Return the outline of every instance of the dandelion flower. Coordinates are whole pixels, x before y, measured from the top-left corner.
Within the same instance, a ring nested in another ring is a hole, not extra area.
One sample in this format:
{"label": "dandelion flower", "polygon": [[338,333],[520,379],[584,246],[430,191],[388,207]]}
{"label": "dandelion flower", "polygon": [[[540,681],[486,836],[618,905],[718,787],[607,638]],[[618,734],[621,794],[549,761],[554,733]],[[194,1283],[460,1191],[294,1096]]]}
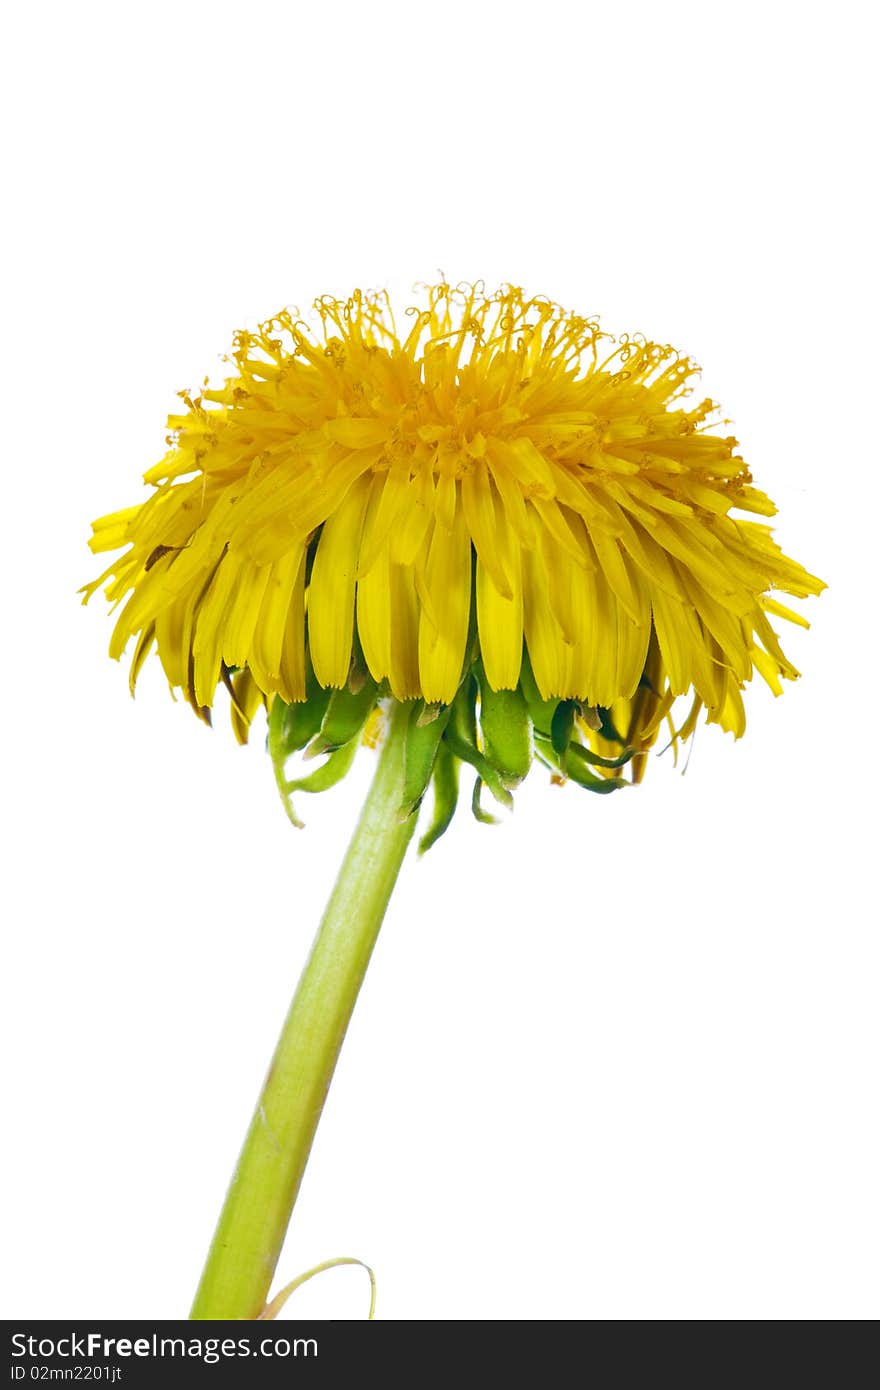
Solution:
{"label": "dandelion flower", "polygon": [[[280,1040],[212,1246],[193,1317],[261,1317],[271,1278],[347,1023],[426,789],[433,785],[434,818],[421,847],[442,835],[456,807],[461,766],[476,770],[472,808],[482,820],[481,787],[505,803],[536,757],[558,779],[604,793],[641,778],[647,754],[665,720],[674,743],[690,734],[701,714],[739,738],[746,726],[742,690],[757,672],[776,694],[798,674],[782,650],[772,620],[805,621],[779,598],[817,595],[824,584],[779,550],[767,522],[776,509],[753,479],[713,401],[692,399],[695,364],[672,349],[638,336],[612,340],[594,321],[507,285],[497,292],[440,283],[398,321],[384,292],[317,300],[311,325],[291,310],[236,338],[225,383],[182,395],[184,409],[169,419],[168,454],[145,475],[149,498],[94,523],[93,551],[121,552],[84,595],[103,587],[118,613],[110,650],[119,659],[132,643],[131,686],[154,647],[171,686],[206,720],[221,684],[230,692],[233,727],[242,741],[259,706],[265,705],[275,774],[291,815],[290,792],[323,790],[345,774],[359,742],[373,738],[379,705],[387,707],[389,724],[370,793]],[[300,750],[327,755],[315,770],[288,781],[287,759]]]}
{"label": "dandelion flower", "polygon": [[97,520],[91,544],[96,553],[128,548],[86,592],[103,585],[112,603],[124,602],[109,649],[118,658],[133,638],[132,684],[154,644],[169,680],[203,714],[235,670],[244,715],[260,700],[306,701],[309,685],[342,690],[356,670],[397,699],[449,705],[477,661],[492,691],[514,691],[521,685],[524,653],[541,700],[572,700],[630,722],[648,671],[654,709],[638,716],[649,730],[677,696],[690,694],[720,726],[740,736],[746,724],[741,691],[756,670],[776,692],[797,673],[782,651],[770,618],[804,622],[776,596],[817,594],[824,585],[779,550],[765,521],[776,508],[756,486],[732,436],[721,432],[713,402],[687,400],[696,367],[672,349],[638,337],[610,341],[595,322],[508,286],[494,293],[435,285],[398,327],[387,295],[356,292],[345,302],[326,297],[315,303],[319,332],[288,311],[235,339],[232,374],[221,387],[182,395],[185,411],[170,417],[169,453],[144,476],[153,492],[144,503]]}

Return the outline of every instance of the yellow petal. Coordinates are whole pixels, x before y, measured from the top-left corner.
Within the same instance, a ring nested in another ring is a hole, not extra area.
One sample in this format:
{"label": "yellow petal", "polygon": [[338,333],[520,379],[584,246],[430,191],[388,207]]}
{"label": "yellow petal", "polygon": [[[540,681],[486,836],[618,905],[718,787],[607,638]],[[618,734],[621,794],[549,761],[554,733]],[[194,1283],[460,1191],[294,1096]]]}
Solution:
{"label": "yellow petal", "polygon": [[304,565],[304,548],[300,543],[271,566],[252,641],[252,647],[248,663],[260,688],[267,694],[279,690],[283,648],[293,594],[298,585],[299,571]]}
{"label": "yellow petal", "polygon": [[305,555],[303,554],[291,592],[290,602],[282,645],[279,693],[286,702],[301,701],[306,698],[305,627]]}
{"label": "yellow petal", "polygon": [[471,580],[471,545],[461,508],[457,508],[452,529],[435,522],[425,574],[426,581],[437,617],[436,626],[427,610],[422,609],[419,627],[419,666],[423,698],[428,702],[451,703],[460,682],[469,627]]}
{"label": "yellow petal", "polygon": [[419,656],[420,613],[412,569],[391,562],[389,570],[391,645],[391,663],[389,679],[393,695],[399,700],[413,699],[421,695]]}
{"label": "yellow petal", "polygon": [[524,625],[527,647],[534,676],[543,699],[566,696],[566,668],[568,663],[562,631],[552,611],[549,600],[548,582],[540,549],[522,552]]}
{"label": "yellow petal", "polygon": [[478,553],[476,567],[476,602],[480,647],[487,678],[493,690],[515,689],[518,683],[522,659],[523,637],[523,603],[520,546],[518,539],[511,533],[502,508],[496,508],[497,543],[503,556],[504,570],[509,579],[509,596],[503,597]]}
{"label": "yellow petal", "polygon": [[409,462],[402,459],[394,462],[387,473],[375,475],[372,480],[359,557],[359,576],[366,575],[375,563],[379,555],[387,546],[390,536],[406,506],[409,487]]}
{"label": "yellow petal", "polygon": [[251,560],[239,557],[239,582],[227,620],[224,633],[223,658],[228,666],[241,668],[247,665],[251,650],[254,632],[272,569],[271,565],[258,565]]}
{"label": "yellow petal", "polygon": [[226,553],[218,565],[205,596],[200,605],[196,617],[193,641],[194,683],[196,702],[201,706],[211,706],[219,679],[225,624],[230,606],[234,587],[239,578],[239,563]]}
{"label": "yellow petal", "polygon": [[325,523],[318,543],[308,593],[308,622],[309,644],[315,675],[321,685],[342,688],[347,681],[351,662],[356,572],[369,484],[368,479],[360,478],[352,487],[338,508]]}
{"label": "yellow petal", "polygon": [[572,644],[567,653],[567,680],[571,693],[591,705],[607,707],[622,693],[617,680],[619,604],[602,571],[597,568],[579,576],[572,590]]}
{"label": "yellow petal", "polygon": [[501,549],[499,520],[486,467],[480,460],[474,464],[463,476],[461,482],[461,498],[465,520],[481,566],[491,577],[500,596],[506,599],[512,599],[511,583],[507,573]]}
{"label": "yellow petal", "polygon": [[370,674],[378,683],[390,676],[391,668],[391,624],[390,557],[387,548],[373,560],[366,573],[357,581],[357,626],[359,639]]}

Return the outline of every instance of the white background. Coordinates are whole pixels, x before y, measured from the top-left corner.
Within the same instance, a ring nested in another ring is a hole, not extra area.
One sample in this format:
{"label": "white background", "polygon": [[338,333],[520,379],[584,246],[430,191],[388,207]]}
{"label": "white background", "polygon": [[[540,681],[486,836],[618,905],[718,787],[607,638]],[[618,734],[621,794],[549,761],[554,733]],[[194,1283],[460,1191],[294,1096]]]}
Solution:
{"label": "white background", "polygon": [[[532,778],[503,829],[461,820],[427,860],[407,864],[345,1047],[278,1275],[285,1279],[331,1254],[362,1255],[379,1273],[379,1317],[402,1319],[868,1318],[878,1313],[876,801],[877,225],[870,197],[876,138],[867,4],[357,4],[30,5],[6,20],[4,68],[3,584],[4,1202],[4,1316],[178,1317],[186,1312],[244,1126],[370,771],[366,755],[345,787],[306,808],[309,828],[297,834],[282,816],[261,742],[237,749],[221,712],[211,734],[169,698],[157,665],[130,702],[124,669],[105,658],[111,625],[100,598],[83,611],[74,591],[97,571],[85,546],[92,517],[140,498],[140,474],[159,457],[175,391],[218,373],[233,330],[320,293],[383,284],[403,298],[420,278],[507,280],[689,350],[703,363],[705,391],[723,401],[758,480],[780,504],[779,540],[832,586],[786,643],[804,678],[777,701],[755,688],[743,741],[701,727],[685,778],[660,758],[640,790],[603,801]],[[366,1313],[366,1276],[342,1269],[303,1289],[288,1312],[355,1319]]]}

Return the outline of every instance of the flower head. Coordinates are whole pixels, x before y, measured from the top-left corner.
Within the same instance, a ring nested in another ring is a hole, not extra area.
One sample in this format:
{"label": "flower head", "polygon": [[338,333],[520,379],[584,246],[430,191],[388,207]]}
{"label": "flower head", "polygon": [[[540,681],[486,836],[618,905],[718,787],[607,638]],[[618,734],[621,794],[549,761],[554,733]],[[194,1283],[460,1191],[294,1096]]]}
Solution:
{"label": "flower head", "polygon": [[[423,306],[408,308],[400,325],[382,292],[316,301],[317,330],[289,311],[236,338],[226,384],[182,397],[186,409],[170,418],[169,453],[144,476],[153,491],[145,502],[95,522],[94,551],[126,550],[93,585],[122,607],[109,650],[118,658],[133,638],[132,683],[154,645],[171,684],[205,715],[221,682],[232,690],[240,735],[260,702],[303,709],[300,723],[319,735],[334,690],[362,724],[381,694],[447,711],[467,689],[484,711],[505,692],[529,710],[529,724],[571,775],[571,741],[616,764],[622,747],[639,760],[677,696],[691,696],[690,728],[700,711],[739,737],[745,724],[741,692],[756,670],[774,690],[797,673],[780,648],[770,617],[804,622],[775,596],[816,594],[825,586],[779,550],[765,521],[776,509],[753,482],[733,437],[719,432],[713,402],[687,400],[696,366],[673,350],[637,336],[614,341],[596,323],[510,286],[493,293],[442,284],[427,288]],[[485,731],[472,744],[485,752]]]}

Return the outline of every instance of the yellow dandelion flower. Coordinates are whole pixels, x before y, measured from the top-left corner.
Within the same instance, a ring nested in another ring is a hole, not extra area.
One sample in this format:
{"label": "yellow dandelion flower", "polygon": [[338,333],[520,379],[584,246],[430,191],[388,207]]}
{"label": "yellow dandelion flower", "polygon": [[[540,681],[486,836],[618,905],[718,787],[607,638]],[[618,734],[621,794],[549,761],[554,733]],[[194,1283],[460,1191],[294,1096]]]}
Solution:
{"label": "yellow dandelion flower", "polygon": [[[496,292],[445,283],[428,288],[398,326],[386,295],[355,292],[348,300],[320,299],[314,328],[290,311],[237,338],[226,384],[183,397],[184,409],[170,418],[169,453],[146,474],[148,500],[95,522],[92,550],[121,553],[84,594],[102,587],[119,612],[110,649],[118,659],[132,643],[131,686],[154,647],[170,683],[206,719],[221,684],[230,692],[233,727],[242,741],[262,704],[277,781],[291,816],[290,793],[323,791],[344,775],[361,741],[376,745],[387,712],[374,778],[277,1046],[220,1218],[191,1314],[197,1320],[271,1317],[288,1291],[270,1300],[269,1287],[344,1034],[427,787],[433,786],[433,820],[421,847],[443,834],[455,811],[462,766],[474,769],[473,811],[483,821],[482,788],[506,805],[536,757],[559,780],[604,793],[641,778],[646,756],[665,721],[675,742],[690,735],[701,713],[738,737],[745,727],[742,690],[756,672],[776,691],[797,673],[781,649],[772,619],[804,622],[777,597],[815,595],[825,586],[777,548],[765,519],[774,513],[709,402],[688,399],[696,367],[672,349],[637,337],[612,341],[595,322],[509,286]],[[287,759],[303,749],[305,769],[289,781]]]}
{"label": "yellow dandelion flower", "polygon": [[170,682],[205,716],[221,682],[231,689],[239,738],[260,703],[306,704],[316,692],[366,691],[356,703],[361,725],[380,694],[448,708],[475,674],[482,701],[500,691],[525,693],[540,749],[560,755],[551,727],[561,701],[573,707],[556,721],[577,731],[576,745],[617,764],[622,744],[633,754],[633,778],[677,696],[692,697],[685,733],[700,711],[738,737],[746,725],[741,690],[757,671],[775,692],[797,673],[782,651],[770,618],[804,622],[775,596],[817,594],[823,583],[780,552],[765,521],[776,510],[719,424],[713,402],[687,400],[696,369],[688,357],[639,336],[612,341],[594,321],[508,286],[494,294],[444,283],[427,288],[423,305],[408,308],[401,328],[383,292],[317,300],[317,330],[290,310],[234,340],[233,372],[222,386],[183,396],[185,409],[169,418],[169,453],[145,475],[151,497],[94,523],[93,551],[126,550],[85,593],[104,585],[110,602],[123,604],[109,650],[118,658],[133,639],[132,684],[154,645]]}

